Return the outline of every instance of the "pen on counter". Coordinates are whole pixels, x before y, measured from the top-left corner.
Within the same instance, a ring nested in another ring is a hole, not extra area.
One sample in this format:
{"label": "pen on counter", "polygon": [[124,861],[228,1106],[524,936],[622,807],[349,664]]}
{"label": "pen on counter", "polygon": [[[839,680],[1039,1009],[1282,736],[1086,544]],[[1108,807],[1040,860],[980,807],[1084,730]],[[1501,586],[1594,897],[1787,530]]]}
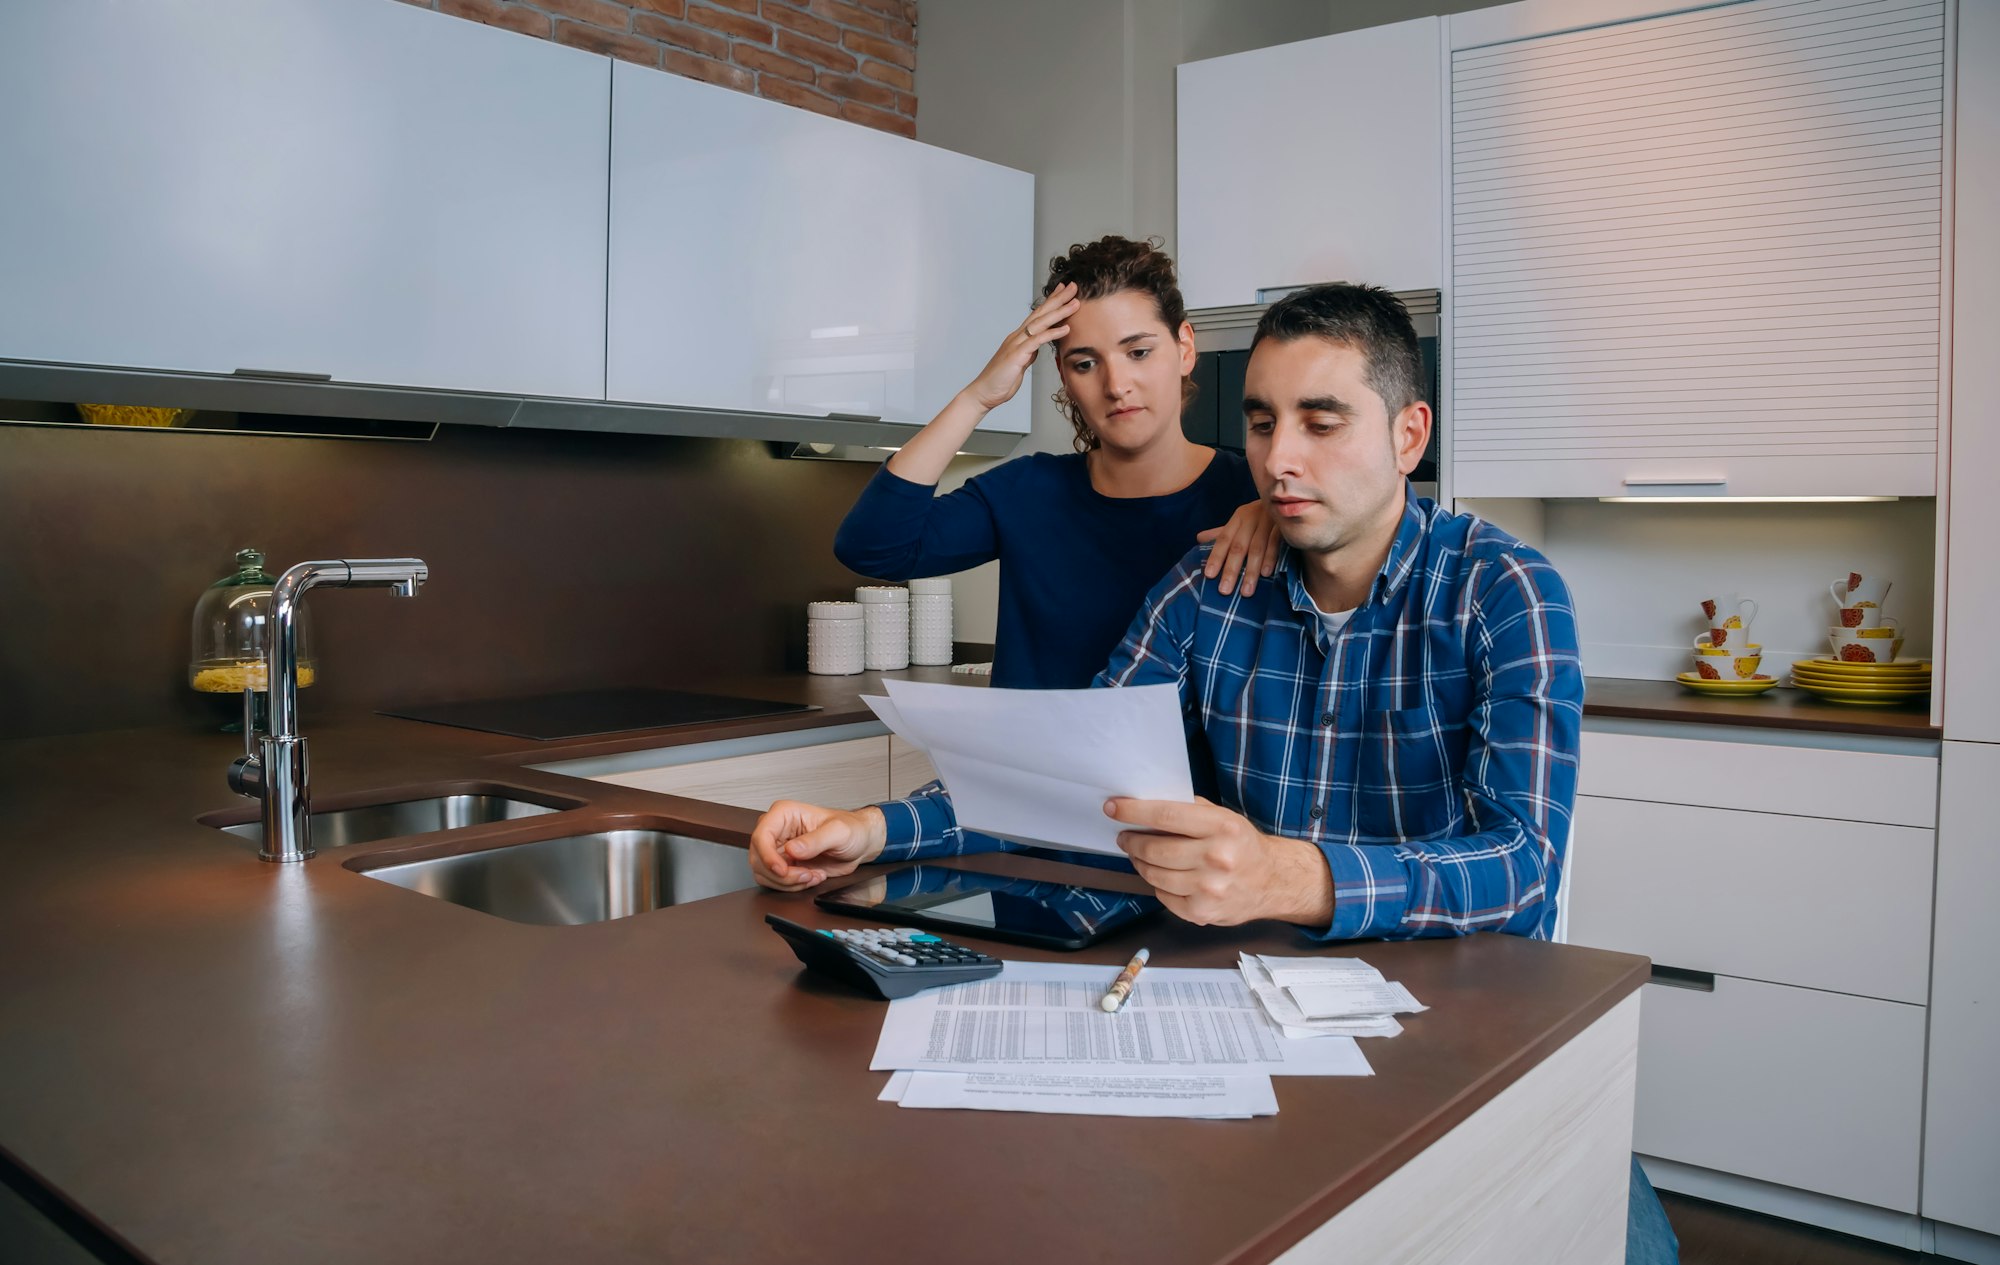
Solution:
{"label": "pen on counter", "polygon": [[1100,1008],[1107,1012],[1117,1012],[1129,997],[1135,986],[1138,975],[1149,959],[1149,950],[1142,947],[1126,965],[1100,1001]]}

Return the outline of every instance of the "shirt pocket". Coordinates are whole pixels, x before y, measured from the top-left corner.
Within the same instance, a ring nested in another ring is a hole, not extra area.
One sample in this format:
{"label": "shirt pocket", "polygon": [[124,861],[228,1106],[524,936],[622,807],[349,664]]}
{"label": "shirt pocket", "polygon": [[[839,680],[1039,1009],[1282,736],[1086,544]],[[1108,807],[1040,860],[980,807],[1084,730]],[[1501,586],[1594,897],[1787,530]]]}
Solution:
{"label": "shirt pocket", "polygon": [[1364,716],[1356,775],[1357,815],[1362,834],[1385,840],[1440,838],[1459,832],[1463,821],[1462,776],[1468,737],[1467,725],[1426,707],[1386,711],[1369,711]]}

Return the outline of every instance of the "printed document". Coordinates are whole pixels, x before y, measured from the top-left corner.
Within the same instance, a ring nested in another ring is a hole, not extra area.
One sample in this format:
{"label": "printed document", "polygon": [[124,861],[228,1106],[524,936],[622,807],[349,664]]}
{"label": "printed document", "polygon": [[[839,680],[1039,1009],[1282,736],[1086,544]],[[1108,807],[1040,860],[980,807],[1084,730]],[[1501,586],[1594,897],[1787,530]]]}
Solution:
{"label": "printed document", "polygon": [[1104,965],[1007,961],[1000,976],[932,990],[890,1002],[870,1069],[976,1073],[1030,1073],[1061,1076],[1122,1075],[1218,1076],[1269,1075],[1370,1075],[1372,1070],[1352,1037],[1331,1035],[1308,1041],[1286,1040],[1236,970],[1147,967],[1122,1010],[1106,1014],[1097,1004],[1118,972]]}
{"label": "printed document", "polygon": [[1276,1114],[1278,1107],[1269,1075],[1059,1075],[1005,1072],[982,1073],[896,1072],[880,1098],[911,1108],[947,1108],[1083,1115],[1236,1119]]}
{"label": "printed document", "polygon": [[1166,684],[1113,689],[1057,690],[1006,690],[890,680],[884,683],[889,699],[864,698],[880,719],[901,737],[924,750],[949,791],[959,825],[967,829],[1069,849],[1122,855],[1115,838],[1123,827],[1103,814],[1104,800],[1115,796],[1193,802],[1179,690]]}

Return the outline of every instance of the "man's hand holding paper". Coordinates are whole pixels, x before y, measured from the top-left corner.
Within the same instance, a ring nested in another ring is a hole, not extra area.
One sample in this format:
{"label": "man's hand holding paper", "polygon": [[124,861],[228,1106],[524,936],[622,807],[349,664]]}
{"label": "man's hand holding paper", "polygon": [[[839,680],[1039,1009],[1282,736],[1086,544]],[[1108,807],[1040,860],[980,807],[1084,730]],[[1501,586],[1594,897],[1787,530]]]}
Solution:
{"label": "man's hand holding paper", "polygon": [[1120,831],[1116,839],[1137,870],[1171,912],[1189,923],[1231,926],[1270,917],[1312,926],[1331,918],[1333,893],[1330,873],[1317,848],[1306,842],[1263,834],[1245,816],[1200,798],[1190,804],[1115,797],[1102,807],[1107,816],[1138,829]]}

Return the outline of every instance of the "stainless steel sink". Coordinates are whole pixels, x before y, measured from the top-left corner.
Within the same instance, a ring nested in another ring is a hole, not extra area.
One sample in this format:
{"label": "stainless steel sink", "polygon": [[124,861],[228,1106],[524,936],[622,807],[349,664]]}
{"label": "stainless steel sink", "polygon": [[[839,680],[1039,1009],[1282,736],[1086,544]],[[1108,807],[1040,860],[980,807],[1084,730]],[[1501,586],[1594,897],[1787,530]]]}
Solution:
{"label": "stainless steel sink", "polygon": [[522,924],[567,925],[605,921],[754,886],[744,849],[655,830],[622,829],[537,841],[430,860],[387,865],[360,871],[366,876]]}
{"label": "stainless steel sink", "polygon": [[[554,807],[491,793],[466,793],[419,799],[311,814],[312,841],[317,850],[548,814],[559,810]],[[258,820],[245,823],[217,827],[225,832],[253,842],[262,842],[262,825]]]}

